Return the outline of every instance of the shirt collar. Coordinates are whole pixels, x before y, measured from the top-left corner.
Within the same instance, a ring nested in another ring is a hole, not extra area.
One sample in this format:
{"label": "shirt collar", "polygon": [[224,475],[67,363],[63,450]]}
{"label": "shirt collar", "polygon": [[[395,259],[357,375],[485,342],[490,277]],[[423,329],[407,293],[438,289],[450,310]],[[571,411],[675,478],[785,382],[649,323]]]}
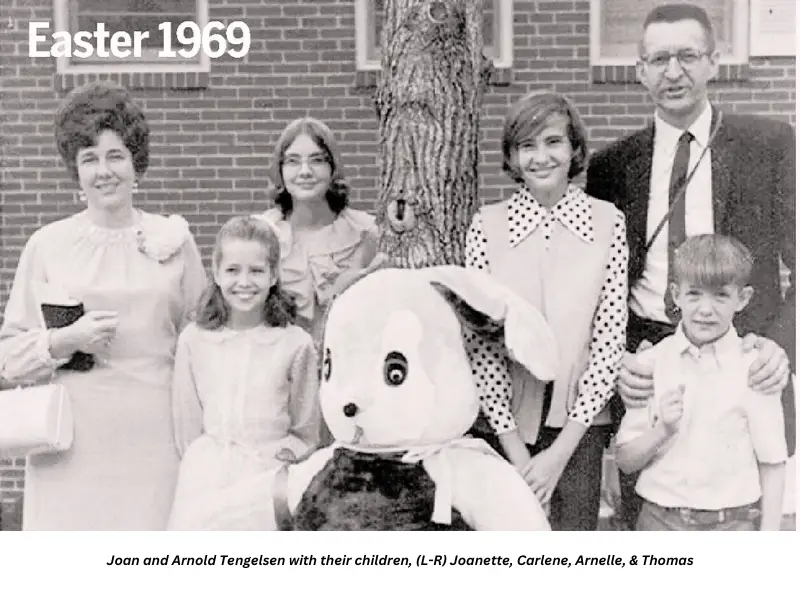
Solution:
{"label": "shirt collar", "polygon": [[741,349],[740,339],[735,327],[731,326],[725,334],[716,341],[698,348],[685,335],[682,321],[678,326],[673,337],[676,351],[682,356],[687,354],[698,360],[704,355],[712,355],[720,366],[727,356]]}
{"label": "shirt collar", "polygon": [[[701,146],[704,147],[709,143],[713,114],[710,102],[706,100],[704,108],[700,115],[697,118],[687,129]],[[655,125],[655,137],[659,144],[663,142],[667,147],[672,148],[676,147],[679,139],[684,131],[673,126],[665,121],[656,112],[654,121]]]}
{"label": "shirt collar", "polygon": [[[592,208],[588,197],[580,187],[570,183],[564,196],[551,210],[552,218],[557,219],[569,232],[588,244],[594,241],[594,234],[592,218]],[[542,206],[529,190],[523,184],[509,200],[508,214],[509,243],[512,248],[516,246],[529,236],[548,216],[548,210]]]}

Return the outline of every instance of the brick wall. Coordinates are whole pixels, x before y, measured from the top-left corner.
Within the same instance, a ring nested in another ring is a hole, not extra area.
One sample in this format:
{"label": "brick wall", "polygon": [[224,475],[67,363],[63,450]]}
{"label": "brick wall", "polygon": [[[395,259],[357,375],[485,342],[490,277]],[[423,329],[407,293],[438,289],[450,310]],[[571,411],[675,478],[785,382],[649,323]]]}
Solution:
{"label": "brick wall", "polygon": [[[292,119],[309,113],[326,121],[338,135],[356,207],[370,208],[378,187],[377,127],[369,89],[359,86],[355,70],[354,9],[351,0],[229,0],[210,3],[210,18],[227,22],[240,19],[249,25],[253,41],[247,58],[214,61],[205,89],[143,89],[134,91],[150,121],[152,131],[151,166],[136,199],[145,210],[180,213],[189,220],[206,259],[218,226],[232,215],[263,209],[269,153],[282,127]],[[42,224],[76,212],[75,187],[60,164],[53,145],[51,118],[63,93],[53,60],[27,58],[28,21],[52,21],[52,0],[3,0],[0,9],[0,111],[3,160],[0,272],[0,309],[6,297],[20,251],[27,237]],[[482,112],[480,196],[485,202],[499,199],[511,189],[500,169],[500,129],[507,106],[524,92],[539,87],[551,87],[573,97],[588,126],[593,149],[644,125],[653,110],[642,88],[634,83],[593,83],[589,57],[589,2],[517,0],[514,4],[514,64],[510,84],[493,86],[487,93]],[[795,58],[753,59],[745,79],[713,84],[712,100],[728,111],[772,116],[795,122]],[[21,495],[23,461],[0,461],[0,500]]]}

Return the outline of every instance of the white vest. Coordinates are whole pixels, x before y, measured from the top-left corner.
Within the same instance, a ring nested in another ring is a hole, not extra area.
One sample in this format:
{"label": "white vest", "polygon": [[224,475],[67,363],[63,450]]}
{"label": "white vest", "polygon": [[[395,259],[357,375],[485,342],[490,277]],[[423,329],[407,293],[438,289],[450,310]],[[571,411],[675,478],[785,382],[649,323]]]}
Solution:
{"label": "white vest", "polygon": [[[508,200],[481,209],[484,230],[488,243],[488,261],[491,274],[539,309],[553,330],[559,346],[560,368],[554,383],[551,405],[546,420],[547,427],[562,428],[578,394],[578,384],[589,364],[589,346],[592,338],[593,322],[606,276],[606,268],[614,233],[616,210],[612,204],[591,198],[594,241],[589,243],[579,238],[557,220],[553,224],[551,239],[546,242],[540,225],[515,247],[509,245]],[[545,385],[514,362],[512,370],[513,389],[512,410],[525,443],[535,444],[540,425]],[[610,414],[607,406],[594,420],[594,424],[610,424]]]}

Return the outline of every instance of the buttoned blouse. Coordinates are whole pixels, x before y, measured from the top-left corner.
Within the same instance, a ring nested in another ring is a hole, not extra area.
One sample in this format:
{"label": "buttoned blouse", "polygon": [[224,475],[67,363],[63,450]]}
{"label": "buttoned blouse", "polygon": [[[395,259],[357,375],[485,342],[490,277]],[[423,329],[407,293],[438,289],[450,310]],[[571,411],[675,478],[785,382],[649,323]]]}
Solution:
{"label": "buttoned blouse", "polygon": [[316,356],[310,336],[297,326],[275,327],[261,326],[241,331],[224,328],[209,331],[191,323],[180,336],[177,349],[172,397],[176,445],[183,456],[190,445],[203,434],[212,438],[222,447],[233,445],[255,454],[267,451],[266,459],[273,459],[274,448],[283,447],[290,449],[299,456],[315,445],[318,437],[319,415],[316,398],[317,384]]}

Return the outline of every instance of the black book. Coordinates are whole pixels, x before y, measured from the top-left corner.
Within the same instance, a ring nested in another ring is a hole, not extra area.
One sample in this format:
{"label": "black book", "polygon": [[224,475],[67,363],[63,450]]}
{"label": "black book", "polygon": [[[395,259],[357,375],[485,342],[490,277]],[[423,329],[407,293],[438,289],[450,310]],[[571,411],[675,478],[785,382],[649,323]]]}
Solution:
{"label": "black book", "polygon": [[[84,307],[82,303],[71,305],[61,305],[46,303],[42,303],[41,308],[44,320],[47,328],[61,328],[72,324],[84,315]],[[71,357],[70,361],[59,368],[64,369],[80,371],[87,371],[93,368],[95,361],[93,355],[78,351]]]}

